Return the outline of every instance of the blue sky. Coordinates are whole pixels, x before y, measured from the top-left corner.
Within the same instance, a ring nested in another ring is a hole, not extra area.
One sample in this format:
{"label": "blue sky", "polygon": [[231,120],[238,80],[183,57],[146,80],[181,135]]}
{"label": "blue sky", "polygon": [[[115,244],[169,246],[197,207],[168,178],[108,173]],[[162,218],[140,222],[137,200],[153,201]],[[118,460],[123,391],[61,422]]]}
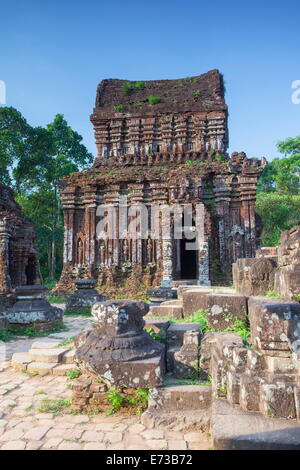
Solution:
{"label": "blue sky", "polygon": [[0,4],[1,27],[0,32],[0,79],[7,83],[7,105],[18,108],[32,125],[45,125],[52,120],[56,113],[63,113],[69,124],[83,136],[85,145],[95,154],[93,131],[89,118],[93,108],[97,84],[104,78],[119,78],[132,80],[169,79],[197,75],[217,67],[224,75],[227,90],[226,101],[229,107],[229,125],[230,151],[246,151],[248,156],[273,158],[277,155],[276,141],[300,134],[300,105],[291,104],[292,82],[300,79],[299,0],[239,2],[235,1],[169,0],[153,0],[149,2],[120,0],[52,1],[15,1]]}

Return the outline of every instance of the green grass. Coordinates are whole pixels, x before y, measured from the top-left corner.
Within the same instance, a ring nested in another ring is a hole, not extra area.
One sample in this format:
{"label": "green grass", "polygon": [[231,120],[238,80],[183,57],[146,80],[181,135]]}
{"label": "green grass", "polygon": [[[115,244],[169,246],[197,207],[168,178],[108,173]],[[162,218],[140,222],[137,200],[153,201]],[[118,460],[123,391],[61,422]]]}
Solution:
{"label": "green grass", "polygon": [[39,331],[37,327],[34,326],[25,328],[24,329],[10,326],[8,330],[11,334],[17,336],[40,337],[44,337],[49,335],[55,333],[68,330],[68,328],[62,321],[58,321],[52,328],[47,331]]}
{"label": "green grass", "polygon": [[277,292],[273,290],[270,290],[265,292],[265,296],[272,298],[272,299],[276,299],[281,300],[283,298],[282,295],[278,294]]}
{"label": "green grass", "polygon": [[38,412],[43,413],[52,413],[56,416],[62,413],[63,410],[71,405],[71,400],[52,400],[46,399],[41,402],[41,406],[38,408]]}
{"label": "green grass", "polygon": [[83,316],[90,317],[91,315],[91,307],[84,307],[79,309],[73,310],[66,309],[64,313],[64,315],[71,316]]}
{"label": "green grass", "polygon": [[69,330],[68,328],[63,322],[59,321],[52,328],[47,331],[39,331],[35,326],[24,328],[25,329],[11,326],[6,330],[0,331],[0,341],[6,342],[14,339],[18,336],[26,336],[30,338],[37,337],[45,337],[51,334]]}
{"label": "green grass", "polygon": [[73,380],[81,376],[81,372],[79,370],[73,369],[75,370],[71,370],[67,371],[66,376],[71,380]]}
{"label": "green grass", "polygon": [[157,333],[155,333],[154,329],[150,327],[151,328],[145,328],[145,331],[147,331],[151,337],[153,339],[158,341],[162,343],[165,343],[166,341],[166,337],[164,333],[161,330]]}
{"label": "green grass", "polygon": [[[59,348],[66,347],[70,346],[74,341],[76,337],[74,336],[67,338],[59,343],[58,346]],[[74,349],[74,347],[70,347],[70,349]]]}
{"label": "green grass", "polygon": [[68,297],[64,296],[48,295],[50,296],[46,296],[46,300],[50,303],[53,303],[62,304],[66,303]]}
{"label": "green grass", "polygon": [[132,395],[125,394],[120,391],[116,389],[112,388],[106,394],[107,399],[111,406],[112,407],[105,412],[109,415],[113,414],[119,411],[122,407],[129,408],[135,408],[138,415],[142,413],[146,409],[148,405],[149,395],[149,389],[136,389]]}
{"label": "green grass", "polygon": [[0,341],[6,342],[10,340],[13,337],[11,333],[7,330],[0,330]]}
{"label": "green grass", "polygon": [[[250,331],[249,327],[247,323],[231,315],[226,316],[232,320],[233,320],[233,323],[225,329],[216,329],[209,326],[205,310],[197,310],[192,316],[186,317],[182,319],[164,318],[164,319],[160,318],[160,320],[167,320],[171,323],[199,323],[200,328],[203,334],[210,332],[234,332],[242,337],[243,342],[246,347],[249,347],[248,339],[250,335]],[[156,319],[153,316],[152,320]]]}

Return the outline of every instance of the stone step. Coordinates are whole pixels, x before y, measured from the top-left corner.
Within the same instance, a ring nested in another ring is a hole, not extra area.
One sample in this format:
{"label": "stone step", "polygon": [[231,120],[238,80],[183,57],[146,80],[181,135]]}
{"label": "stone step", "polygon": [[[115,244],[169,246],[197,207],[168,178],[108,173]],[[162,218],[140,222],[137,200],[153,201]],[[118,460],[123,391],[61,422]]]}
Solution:
{"label": "stone step", "polygon": [[165,318],[172,318],[179,319],[183,318],[183,310],[182,306],[178,305],[165,305],[165,303],[160,304],[162,305],[156,306],[151,306],[149,311],[149,315],[151,316]]}
{"label": "stone step", "polygon": [[174,412],[164,412],[161,410],[157,412],[146,410],[141,416],[141,423],[149,429],[162,429],[176,432],[199,432],[199,439],[201,433],[210,431],[210,416],[211,412],[210,409],[201,409],[199,410],[186,410],[182,411],[178,410]]}
{"label": "stone step", "polygon": [[300,426],[295,420],[267,418],[256,412],[249,412],[242,410],[239,406],[229,404],[226,400],[218,398],[213,400],[212,407],[211,432],[213,439],[213,448],[216,450],[300,450]]}
{"label": "stone step", "polygon": [[63,349],[64,348],[58,349],[31,349],[28,354],[29,354],[30,359],[35,362],[42,363],[54,364],[63,362],[62,361],[62,359],[65,353],[69,351],[68,347]]}
{"label": "stone step", "polygon": [[53,375],[66,375],[67,372],[71,370],[75,370],[78,368],[72,363],[68,364],[64,364],[53,367],[52,372]]}
{"label": "stone step", "polygon": [[42,350],[51,349],[55,349],[59,348],[61,343],[60,341],[50,340],[43,340],[41,341],[36,341],[32,343],[31,348],[32,349],[44,349]]}
{"label": "stone step", "polygon": [[63,359],[63,363],[34,362],[30,357],[29,353],[16,353],[12,356],[11,365],[14,369],[18,371],[22,371],[35,372],[42,375],[45,374],[61,375],[65,375],[69,370],[73,370],[77,368],[73,360],[73,356],[76,351],[68,351]]}
{"label": "stone step", "polygon": [[75,349],[73,349],[68,351],[63,355],[62,359],[62,363],[65,364],[74,364]]}
{"label": "stone step", "polygon": [[167,331],[167,345],[168,349],[180,349],[183,344],[183,337],[185,332],[191,330],[197,330],[201,329],[199,323],[194,322],[196,323],[172,323],[169,327]]}
{"label": "stone step", "polygon": [[150,390],[150,396],[148,408],[148,411],[155,412],[161,411],[166,412],[189,410],[199,410],[203,409],[207,410],[210,409],[211,405],[212,394],[210,385],[168,385],[170,386],[161,387]]}
{"label": "stone step", "polygon": [[14,353],[11,360],[11,365],[14,369],[18,371],[25,370],[27,369],[27,367],[32,361],[28,353],[24,352],[19,352],[21,353]]}

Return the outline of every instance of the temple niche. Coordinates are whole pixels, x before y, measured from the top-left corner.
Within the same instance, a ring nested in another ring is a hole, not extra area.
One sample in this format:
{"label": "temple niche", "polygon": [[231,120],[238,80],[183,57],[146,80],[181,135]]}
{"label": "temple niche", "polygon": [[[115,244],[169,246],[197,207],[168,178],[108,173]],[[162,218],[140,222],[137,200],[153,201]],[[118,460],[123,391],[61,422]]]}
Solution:
{"label": "temple niche", "polygon": [[[253,257],[259,243],[259,223],[254,209],[257,181],[266,164],[266,160],[248,159],[244,152],[227,154],[228,143],[227,106],[225,102],[223,80],[217,69],[202,75],[183,79],[135,82],[113,79],[103,80],[98,87],[95,108],[90,120],[94,126],[97,154],[93,167],[89,170],[71,175],[60,181],[65,230],[64,249],[64,266],[59,288],[72,288],[75,279],[93,277],[98,281],[98,285],[122,285],[130,275],[147,285],[157,285],[161,281],[190,280],[204,286],[225,281],[230,277],[232,263],[239,258]],[[170,208],[170,233],[166,234],[162,212],[154,212],[157,206]],[[189,205],[192,215],[187,219],[183,209]],[[143,224],[147,219],[149,231],[143,234]],[[142,234],[140,238],[134,237],[134,232]]]}
{"label": "temple niche", "polygon": [[31,285],[37,283],[37,254],[35,242],[36,236],[33,224],[23,217],[21,207],[15,202],[12,189],[4,185],[0,184],[0,309],[6,297],[11,293],[13,288],[22,285]]}

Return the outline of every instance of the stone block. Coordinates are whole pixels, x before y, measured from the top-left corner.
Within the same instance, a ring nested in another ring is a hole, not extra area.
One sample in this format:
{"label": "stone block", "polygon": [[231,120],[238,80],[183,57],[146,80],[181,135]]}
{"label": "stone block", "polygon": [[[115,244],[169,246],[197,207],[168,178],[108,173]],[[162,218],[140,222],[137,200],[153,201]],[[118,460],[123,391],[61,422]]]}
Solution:
{"label": "stone block", "polygon": [[213,289],[192,289],[190,290],[183,290],[183,313],[184,317],[188,317],[192,315],[199,310],[207,310],[207,295],[211,293]]}
{"label": "stone block", "polygon": [[183,310],[182,306],[175,305],[177,306],[169,305],[163,305],[166,303],[164,303],[158,306],[152,306],[150,307],[149,316],[159,317],[164,318],[172,318],[179,319],[183,318]]}
{"label": "stone block", "polygon": [[22,370],[26,370],[28,365],[32,362],[32,361],[28,353],[24,353],[20,352],[22,353],[14,353],[11,360],[11,364],[14,369],[17,370],[21,371]]}
{"label": "stone block", "polygon": [[242,409],[249,411],[259,411],[260,401],[260,385],[263,381],[263,379],[253,376],[245,374],[240,374],[240,390],[239,403]]}
{"label": "stone block", "polygon": [[174,370],[174,356],[177,351],[178,353],[178,348],[170,348],[172,349],[167,349],[166,358],[166,367],[168,372],[173,372]]}
{"label": "stone block", "polygon": [[212,396],[210,386],[200,385],[171,385],[173,386],[162,387],[150,390],[150,396],[148,408],[148,412],[161,410],[166,411],[195,410],[210,408]]}
{"label": "stone block", "polygon": [[277,351],[284,352],[296,351],[300,345],[300,304],[295,302],[287,302],[260,297],[253,297],[249,299],[249,310],[251,333],[251,341],[256,349],[266,351],[268,355],[279,355]]}
{"label": "stone block", "polygon": [[52,372],[53,375],[62,375],[62,376],[66,375],[68,371],[75,370],[76,368],[77,367],[73,364],[60,364],[62,365],[57,365],[53,367]]}
{"label": "stone block", "polygon": [[44,363],[32,362],[27,366],[27,370],[30,371],[38,373],[40,375],[48,374],[52,374],[54,364],[48,363]]}
{"label": "stone block", "polygon": [[300,450],[300,429],[299,424],[290,420],[276,419],[269,419],[264,417],[257,413],[249,412],[242,410],[239,406],[230,404],[226,400],[220,399],[214,399],[212,406],[211,431],[213,439],[213,448],[216,450]]}
{"label": "stone block", "polygon": [[213,328],[222,330],[233,324],[237,319],[241,320],[245,322],[247,318],[247,297],[241,295],[221,294],[209,294],[207,297],[207,319],[209,326]]}
{"label": "stone block", "polygon": [[175,348],[180,349],[183,344],[183,340],[184,334],[187,331],[192,330],[196,330],[200,331],[199,323],[194,322],[196,323],[172,323],[168,329],[167,332],[167,348],[169,349],[173,349]]}
{"label": "stone block", "polygon": [[97,374],[110,386],[118,388],[145,388],[154,387],[162,385],[164,368],[163,359],[159,357],[155,357],[147,359],[134,361],[121,362],[117,361],[111,361],[97,362]]}
{"label": "stone block", "polygon": [[28,354],[32,361],[39,362],[56,364],[61,362],[64,354],[69,350],[65,348],[63,349],[31,349]]}
{"label": "stone block", "polygon": [[246,296],[259,295],[265,295],[266,292],[274,289],[274,280],[277,264],[273,259],[262,257],[258,258],[252,258],[238,259],[233,265],[232,271],[233,273],[233,281],[235,289],[238,293]]}
{"label": "stone block", "polygon": [[252,349],[247,349],[247,363],[246,365],[251,374],[259,376],[262,376],[266,368],[266,366],[265,355],[261,352],[255,350],[251,348]]}
{"label": "stone block", "polygon": [[292,385],[281,383],[262,383],[260,386],[260,411],[265,417],[296,419],[296,410],[294,393],[294,389]]}
{"label": "stone block", "polygon": [[8,321],[7,320],[4,316],[0,314],[0,331],[6,329],[8,325]]}
{"label": "stone block", "polygon": [[148,295],[152,305],[159,305],[163,302],[173,299],[177,299],[177,290],[166,287],[160,287],[162,288],[150,289],[147,291],[147,295]]}
{"label": "stone block", "polygon": [[199,360],[200,338],[200,330],[191,330],[184,333],[183,344],[180,350],[175,352],[174,357],[174,376],[182,379],[197,378],[199,375]]}
{"label": "stone block", "polygon": [[74,364],[74,362],[75,350],[70,350],[63,354],[63,356],[61,362],[64,364]]}

